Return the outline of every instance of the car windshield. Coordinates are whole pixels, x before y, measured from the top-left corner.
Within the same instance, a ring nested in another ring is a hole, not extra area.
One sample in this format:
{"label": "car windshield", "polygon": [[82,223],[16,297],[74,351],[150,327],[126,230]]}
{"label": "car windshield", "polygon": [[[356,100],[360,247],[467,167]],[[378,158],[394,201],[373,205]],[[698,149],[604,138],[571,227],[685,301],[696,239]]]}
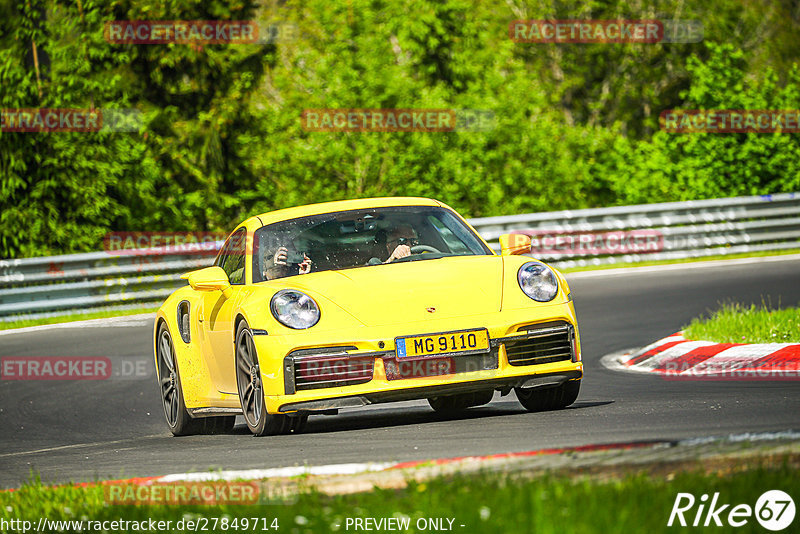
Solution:
{"label": "car windshield", "polygon": [[310,272],[382,265],[387,262],[402,262],[437,259],[447,256],[492,255],[491,251],[463,221],[446,208],[423,206],[407,206],[344,211],[297,218],[264,226],[255,232],[253,244],[253,281],[257,282]]}

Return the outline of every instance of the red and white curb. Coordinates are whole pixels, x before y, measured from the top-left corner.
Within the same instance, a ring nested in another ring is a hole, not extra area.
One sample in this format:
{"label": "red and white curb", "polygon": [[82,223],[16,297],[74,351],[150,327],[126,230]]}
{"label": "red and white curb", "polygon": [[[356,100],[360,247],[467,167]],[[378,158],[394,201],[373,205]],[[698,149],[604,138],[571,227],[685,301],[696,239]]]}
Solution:
{"label": "red and white curb", "polygon": [[361,463],[340,464],[316,466],[300,466],[276,468],[194,473],[182,473],[144,479],[136,479],[145,483],[200,482],[244,480],[258,480],[304,476],[351,475],[400,469],[410,469],[423,466],[442,465],[464,462],[479,462],[545,455],[552,455],[565,453],[590,452],[609,450],[622,450],[653,446],[659,442],[642,442],[618,443],[561,448],[543,449],[530,451],[503,453],[491,455],[454,457],[403,462]]}
{"label": "red and white curb", "polygon": [[775,343],[765,344],[719,343],[686,339],[680,331],[638,350],[631,350],[610,354],[601,359],[601,363],[609,369],[654,374],[673,379],[691,379],[744,380],[762,379],[771,380],[800,380],[800,344]]}
{"label": "red and white curb", "polygon": [[[312,466],[297,466],[276,468],[189,473],[179,473],[160,476],[142,477],[94,482],[86,482],[73,484],[78,487],[84,487],[100,485],[122,485],[145,486],[183,482],[226,482],[230,481],[283,479],[304,476],[354,475],[424,467],[463,463],[473,464],[499,460],[508,460],[527,457],[572,453],[635,449],[659,446],[664,446],[662,441],[642,441],[544,449],[479,456],[468,456],[401,462],[357,463]],[[1,491],[17,491],[11,488]]]}

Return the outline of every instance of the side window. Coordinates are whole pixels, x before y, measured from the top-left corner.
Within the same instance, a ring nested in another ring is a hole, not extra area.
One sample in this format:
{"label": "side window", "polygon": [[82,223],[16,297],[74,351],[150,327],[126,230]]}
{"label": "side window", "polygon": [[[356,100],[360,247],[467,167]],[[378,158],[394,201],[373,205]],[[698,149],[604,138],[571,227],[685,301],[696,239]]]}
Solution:
{"label": "side window", "polygon": [[226,273],[232,285],[242,285],[245,281],[244,270],[246,255],[246,232],[245,228],[241,228],[232,235],[225,244],[215,262],[215,265],[220,266]]}
{"label": "side window", "polygon": [[428,220],[434,227],[438,231],[439,235],[448,247],[450,252],[454,254],[469,254],[470,252],[469,247],[450,230],[445,224],[436,217],[431,215],[432,216],[428,216]]}

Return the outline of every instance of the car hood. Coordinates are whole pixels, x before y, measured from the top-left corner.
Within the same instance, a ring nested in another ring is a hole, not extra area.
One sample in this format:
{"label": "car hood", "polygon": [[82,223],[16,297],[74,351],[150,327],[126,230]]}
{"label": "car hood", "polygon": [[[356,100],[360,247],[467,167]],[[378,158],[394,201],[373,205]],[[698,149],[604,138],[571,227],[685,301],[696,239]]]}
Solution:
{"label": "car hood", "polygon": [[328,299],[348,312],[365,325],[374,326],[430,320],[497,312],[501,309],[503,259],[498,256],[460,256],[365,267],[336,271],[328,271],[293,278],[293,284],[299,289],[307,289]]}

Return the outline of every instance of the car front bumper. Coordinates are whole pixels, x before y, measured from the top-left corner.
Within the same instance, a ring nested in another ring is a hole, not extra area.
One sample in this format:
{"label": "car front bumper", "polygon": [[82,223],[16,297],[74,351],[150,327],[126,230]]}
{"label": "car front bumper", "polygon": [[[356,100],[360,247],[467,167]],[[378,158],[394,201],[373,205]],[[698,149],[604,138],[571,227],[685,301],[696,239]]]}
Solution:
{"label": "car front bumper", "polygon": [[[284,336],[254,335],[260,362],[268,413],[319,412],[383,402],[400,401],[489,389],[509,390],[514,387],[531,387],[550,386],[581,378],[583,374],[579,337],[572,301],[488,314],[429,320],[422,323],[352,328],[344,332],[330,331],[306,332]],[[489,352],[464,356],[436,357],[401,360],[396,355],[394,341],[396,337],[447,332],[486,327],[490,341]],[[298,362],[318,361],[336,358],[337,365],[352,365],[329,381],[329,376],[318,374],[319,382],[298,382]],[[543,348],[534,344],[539,337],[550,344]],[[569,354],[564,353],[569,340]],[[561,348],[549,350],[556,345]]]}

